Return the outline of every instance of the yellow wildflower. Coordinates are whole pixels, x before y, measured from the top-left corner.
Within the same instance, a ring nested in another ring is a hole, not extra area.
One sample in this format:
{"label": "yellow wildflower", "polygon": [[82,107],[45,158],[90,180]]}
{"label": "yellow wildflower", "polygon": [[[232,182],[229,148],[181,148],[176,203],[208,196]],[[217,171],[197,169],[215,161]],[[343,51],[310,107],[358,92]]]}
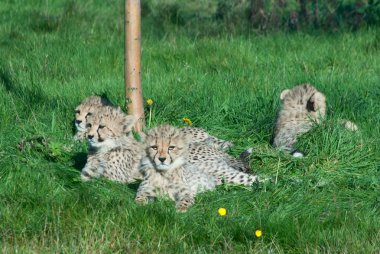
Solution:
{"label": "yellow wildflower", "polygon": [[262,231],[258,229],[255,231],[255,233],[256,237],[260,238],[262,235]]}
{"label": "yellow wildflower", "polygon": [[148,104],[149,112],[149,116],[148,127],[152,126],[151,125],[152,115],[152,108],[151,104],[152,105],[154,101],[151,99],[149,99],[145,102]]}
{"label": "yellow wildflower", "polygon": [[218,210],[218,214],[221,216],[225,216],[227,214],[227,210],[224,208],[219,208]]}
{"label": "yellow wildflower", "polygon": [[152,105],[154,101],[151,99],[149,99],[145,102],[149,105]]}
{"label": "yellow wildflower", "polygon": [[188,118],[183,118],[183,121],[189,125],[190,127],[192,125],[192,121]]}

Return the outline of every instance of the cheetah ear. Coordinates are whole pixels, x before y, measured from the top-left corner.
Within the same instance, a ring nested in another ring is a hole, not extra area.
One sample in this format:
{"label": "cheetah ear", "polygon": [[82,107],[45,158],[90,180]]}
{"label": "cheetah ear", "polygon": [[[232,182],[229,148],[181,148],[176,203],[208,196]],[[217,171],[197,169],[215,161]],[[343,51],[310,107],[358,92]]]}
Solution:
{"label": "cheetah ear", "polygon": [[280,95],[280,100],[283,101],[285,97],[290,91],[289,89],[286,89],[282,91]]}
{"label": "cheetah ear", "polygon": [[137,120],[135,116],[129,115],[128,115],[123,118],[122,126],[123,124],[123,132],[127,133],[131,132]]}
{"label": "cheetah ear", "polygon": [[323,104],[325,100],[325,96],[321,93],[320,92],[316,92],[311,96],[307,102],[306,107],[309,112],[311,111],[316,112]]}
{"label": "cheetah ear", "polygon": [[312,112],[310,111],[316,112],[316,107],[315,102],[312,96],[307,102],[306,107],[307,111]]}

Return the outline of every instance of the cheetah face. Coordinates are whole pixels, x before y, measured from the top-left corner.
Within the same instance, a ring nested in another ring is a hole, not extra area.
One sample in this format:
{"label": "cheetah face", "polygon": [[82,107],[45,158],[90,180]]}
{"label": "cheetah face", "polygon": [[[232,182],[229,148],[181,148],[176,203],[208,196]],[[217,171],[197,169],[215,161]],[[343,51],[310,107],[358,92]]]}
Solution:
{"label": "cheetah face", "polygon": [[157,170],[164,171],[177,168],[185,163],[186,161],[189,144],[188,138],[186,134],[182,133],[177,129],[173,127],[168,125],[164,125],[151,130],[148,134],[146,139],[147,149],[147,154],[154,166]]}
{"label": "cheetah face", "polygon": [[308,115],[312,119],[317,120],[321,117],[324,117],[326,108],[326,100],[324,95],[318,91],[312,86],[307,84],[297,86],[292,89],[287,89],[283,91],[280,96],[280,100],[282,101],[284,108],[304,114]]}
{"label": "cheetah face", "polygon": [[111,124],[105,122],[101,116],[95,115],[89,115],[87,119],[86,128],[87,134],[86,136],[89,142],[92,147],[99,147],[108,143],[112,143],[112,139],[113,139],[118,136],[116,135],[119,134],[120,136],[120,133],[115,133],[114,134],[113,129]]}
{"label": "cheetah face", "polygon": [[117,109],[111,108],[105,108],[104,110],[97,113],[88,115],[86,119],[86,136],[91,146],[97,148],[105,146],[111,147],[121,138],[131,134],[132,129],[135,122],[135,117],[126,115]]}
{"label": "cheetah face", "polygon": [[87,116],[89,116],[93,114],[97,111],[99,107],[98,106],[90,105],[79,105],[75,110],[75,126],[77,130],[77,131],[82,132],[86,130],[87,126],[86,127],[87,121]]}
{"label": "cheetah face", "polygon": [[103,106],[111,106],[112,104],[105,98],[98,96],[89,96],[82,101],[80,105],[76,107],[75,112],[75,126],[78,132],[84,132],[86,129],[86,120],[87,116],[93,114],[97,111]]}

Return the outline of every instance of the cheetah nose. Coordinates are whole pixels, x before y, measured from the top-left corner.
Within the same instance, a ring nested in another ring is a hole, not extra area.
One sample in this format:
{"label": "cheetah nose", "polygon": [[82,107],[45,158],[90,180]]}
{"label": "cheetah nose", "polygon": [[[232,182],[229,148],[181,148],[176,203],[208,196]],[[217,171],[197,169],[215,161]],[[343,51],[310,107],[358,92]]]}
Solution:
{"label": "cheetah nose", "polygon": [[83,121],[79,120],[74,121],[78,124],[79,124]]}
{"label": "cheetah nose", "polygon": [[89,135],[87,136],[89,140],[90,139],[91,139],[95,136],[93,135]]}
{"label": "cheetah nose", "polygon": [[159,157],[159,159],[162,163],[167,159],[165,157]]}

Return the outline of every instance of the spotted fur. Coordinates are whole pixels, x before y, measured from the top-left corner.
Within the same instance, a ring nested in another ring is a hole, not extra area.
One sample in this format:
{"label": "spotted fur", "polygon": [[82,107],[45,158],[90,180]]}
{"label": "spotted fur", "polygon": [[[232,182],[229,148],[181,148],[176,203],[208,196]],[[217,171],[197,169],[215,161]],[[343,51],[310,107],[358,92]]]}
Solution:
{"label": "spotted fur", "polygon": [[213,177],[217,180],[217,184],[221,184],[223,182],[231,184],[241,184],[249,186],[258,181],[258,176],[246,173],[244,172],[250,170],[249,166],[242,161],[231,156],[213,147],[200,143],[190,143],[189,148],[188,163],[194,166],[203,172]]}
{"label": "spotted fur", "polygon": [[203,129],[201,128],[187,127],[184,127],[180,128],[180,131],[186,134],[191,136],[191,142],[196,143],[202,143],[213,147],[219,150],[224,151],[232,147],[233,147],[233,143],[229,141],[223,140],[211,135]]}
{"label": "spotted fur", "polygon": [[[242,156],[238,159],[228,154],[223,152],[224,151],[234,146],[232,142],[220,139],[211,135],[202,128],[187,127],[183,127],[179,129],[179,130],[190,137],[191,146],[197,146],[201,145],[202,147],[205,145],[212,148],[212,149],[219,157],[223,157],[227,164],[231,167],[238,170],[243,172],[247,172],[252,171],[247,161],[247,158],[251,152],[248,152],[251,150],[247,150],[240,155]],[[190,154],[189,159],[192,160],[192,154]]]}

